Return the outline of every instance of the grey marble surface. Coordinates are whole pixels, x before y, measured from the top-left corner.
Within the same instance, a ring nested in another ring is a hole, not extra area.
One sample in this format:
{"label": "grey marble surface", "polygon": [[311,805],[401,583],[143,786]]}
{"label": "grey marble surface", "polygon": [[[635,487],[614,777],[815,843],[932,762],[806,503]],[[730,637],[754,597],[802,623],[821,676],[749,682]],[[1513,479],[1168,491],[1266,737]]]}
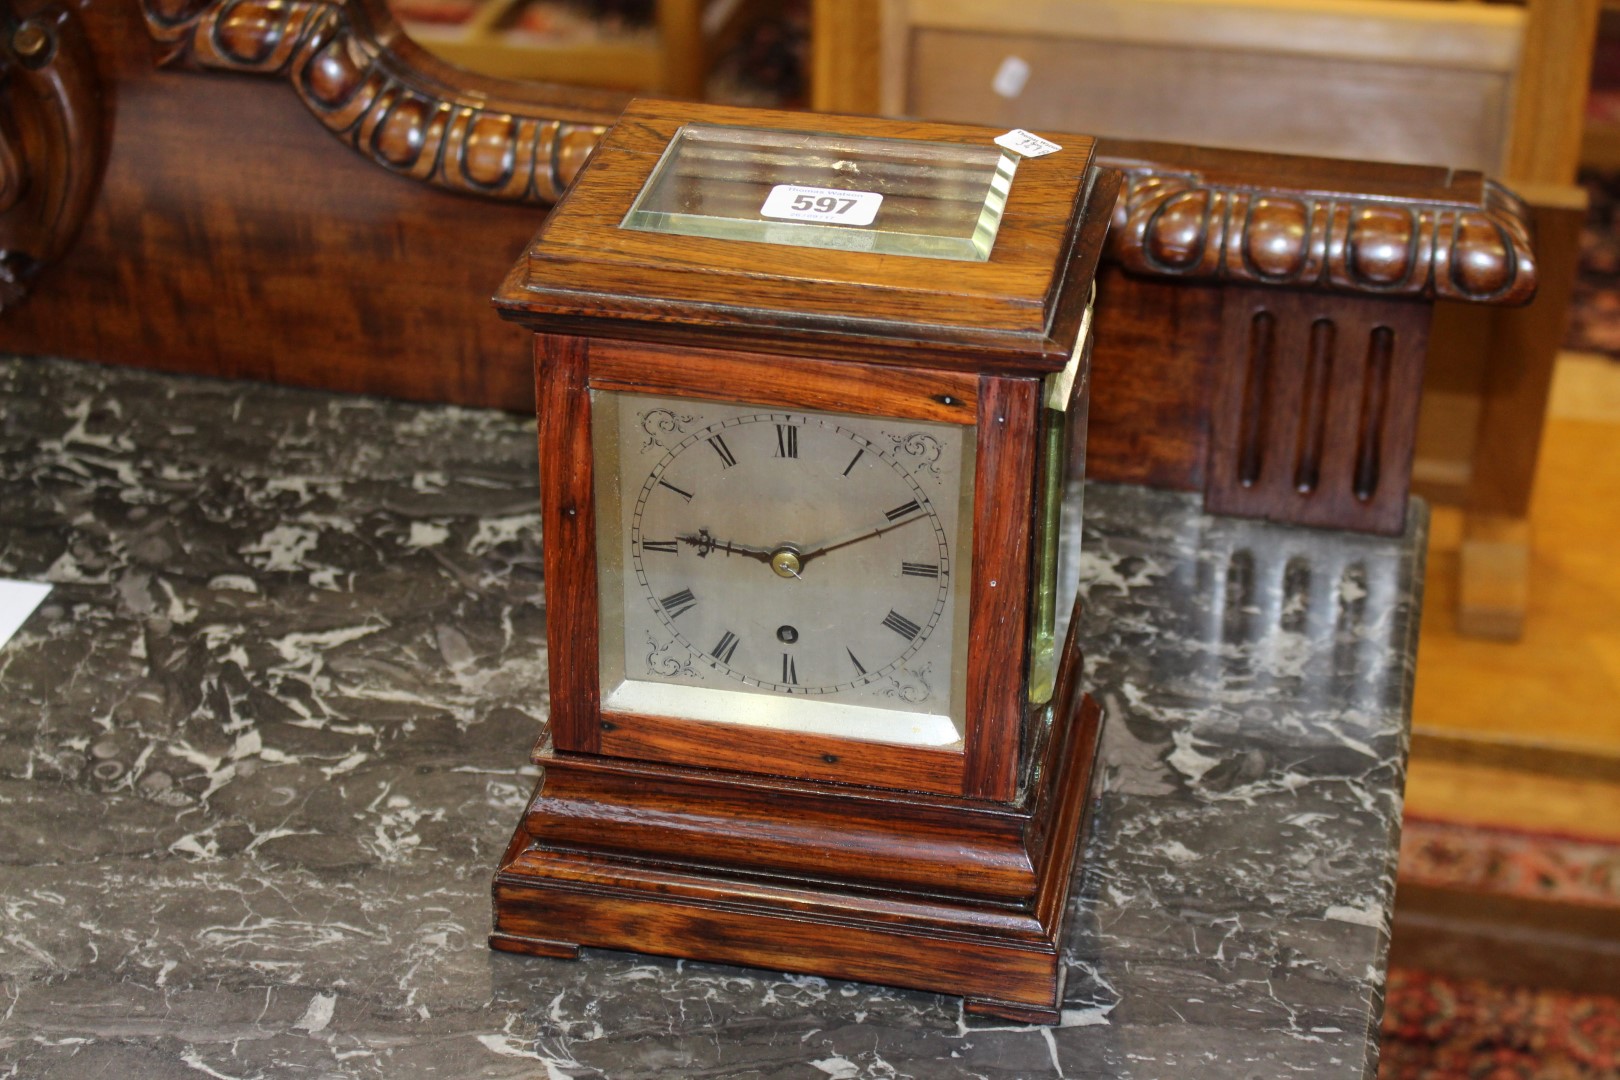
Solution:
{"label": "grey marble surface", "polygon": [[62,362],[0,358],[0,576],[50,580],[57,588],[0,656],[0,1077],[328,1077],[1197,1078],[1364,1077],[1374,1073],[1425,529],[1421,510],[1398,541],[1203,517],[1190,496],[1096,486],[1088,492],[1084,591],[1091,688],[1109,713],[1096,807],[1064,947],[1070,971],[1063,1025],[1049,1030],[966,1018],[953,997],[589,949],[578,963],[489,953],[489,877],[535,777],[523,764],[547,704],[533,422],[522,417],[159,376]]}

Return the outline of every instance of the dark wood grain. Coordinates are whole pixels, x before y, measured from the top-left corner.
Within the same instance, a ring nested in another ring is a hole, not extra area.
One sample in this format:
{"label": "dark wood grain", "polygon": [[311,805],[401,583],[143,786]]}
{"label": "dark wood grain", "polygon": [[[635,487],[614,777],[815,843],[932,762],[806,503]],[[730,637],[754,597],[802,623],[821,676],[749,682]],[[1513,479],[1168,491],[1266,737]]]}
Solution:
{"label": "dark wood grain", "polygon": [[493,317],[487,297],[544,218],[539,209],[451,195],[378,169],[333,138],[282,85],[230,75],[159,70],[137,6],[113,2],[77,9],[102,81],[104,107],[116,117],[101,187],[74,245],[37,277],[30,300],[0,314],[0,349],[352,391],[532,410],[534,401],[528,334]]}
{"label": "dark wood grain", "polygon": [[[1028,790],[1029,826],[1023,838],[1038,879],[1047,891],[1037,891],[1034,900],[1036,915],[1045,923],[1060,919],[1067,889],[1050,896],[1051,884],[1069,873],[1066,869],[1049,876],[1046,864],[1052,859],[1065,860],[1071,869],[1078,841],[1083,834],[1085,813],[1078,807],[1089,799],[1098,738],[1103,720],[1101,708],[1084,694],[1084,653],[1079,631],[1083,623],[1080,597],[1076,598],[1067,636],[1061,650],[1053,697],[1049,706],[1053,723],[1037,723],[1025,761],[1021,789]],[[1068,786],[1032,783],[1034,776],[1065,776]],[[1065,764],[1073,754],[1083,758],[1072,766]]]}
{"label": "dark wood grain", "polygon": [[101,90],[101,78],[78,12],[39,0],[0,0],[0,313],[22,301],[38,274],[69,251],[97,194],[109,140]]}
{"label": "dark wood grain", "polygon": [[[943,904],[851,894],[829,897],[786,885],[709,878],[694,871],[652,870],[642,865],[555,853],[543,861],[526,856],[502,872],[495,885],[496,946],[508,935],[537,938],[566,925],[577,944],[692,958],[962,994],[988,1003],[980,1011],[996,1013],[1001,1004],[1017,1007],[1020,1019],[1057,1020],[1057,949],[1037,936],[1032,919],[1030,933],[1016,936],[983,931],[964,919],[944,931],[925,927],[929,921],[944,923],[952,912]],[[543,871],[544,889],[534,887]]]}
{"label": "dark wood grain", "polygon": [[1222,288],[1192,283],[1181,285],[1132,277],[1110,264],[1099,275],[1093,330],[1092,394],[1086,467],[1089,476],[1098,480],[1194,491],[1203,489],[1215,377],[1222,365],[1221,342]]}
{"label": "dark wood grain", "polygon": [[1168,152],[1156,144],[1140,144],[1145,156],[1133,162],[1129,144],[1109,143],[1101,162],[1124,172],[1127,181],[1115,208],[1109,255],[1134,273],[1264,286],[1307,287],[1329,292],[1522,305],[1534,295],[1538,275],[1527,206],[1511,192],[1476,172],[1327,161],[1283,155],[1188,149]]}
{"label": "dark wood grain", "polygon": [[1058,1016],[1058,943],[1102,720],[1097,704],[1079,693],[1083,667],[1077,637],[1066,642],[1050,733],[1037,767],[1049,783],[1027,786],[1019,802],[1007,804],[931,796],[549,752],[541,759],[546,769],[495,880],[495,948],[569,958],[581,944],[726,960],[966,994],[968,1010],[1028,1022],[1054,1022]]}
{"label": "dark wood grain", "polygon": [[[1008,801],[1017,791],[1021,733],[1026,720],[1025,646],[1034,488],[1034,437],[1041,381],[984,375],[970,388],[958,373],[675,348],[539,334],[536,349],[549,610],[553,647],[551,672],[556,746],[564,751],[601,752],[658,762],[687,763]],[[964,422],[962,401],[974,403],[975,453],[973,547],[966,654],[965,732],[962,747],[935,750],[664,718],[602,712],[597,677],[600,633],[594,497],[590,459],[589,389],[711,394],[728,399],[734,387],[741,396],[769,405],[853,406],[855,412]]]}
{"label": "dark wood grain", "polygon": [[[1043,766],[1054,781],[1040,790],[1044,802],[1037,802],[1031,813],[1030,832],[1040,839],[1031,845],[1038,876],[1031,911],[1055,942],[1062,942],[1072,880],[1090,822],[1092,788],[1103,721],[1102,709],[1094,700],[1072,688],[1065,696],[1066,708],[1057,716],[1073,715],[1072,723],[1058,724],[1052,740],[1052,752]],[[970,1000],[967,1005],[969,1011],[993,1014],[997,1011]]]}
{"label": "dark wood grain", "polygon": [[550,732],[558,748],[591,753],[598,749],[601,732],[598,663],[600,625],[590,401],[587,389],[589,374],[589,344],[585,339],[536,335],[535,356],[541,479],[541,510],[545,568],[550,690]]}
{"label": "dark wood grain", "polygon": [[[1073,706],[1056,714],[1045,766],[1054,797],[1000,806],[803,783],[766,786],[761,780],[562,755],[552,758],[494,882],[494,948],[571,957],[573,945],[591,945],[811,972],[965,995],[969,1011],[1032,1023],[1058,1020],[1061,922],[1100,729],[1100,711],[1069,682],[1057,698]],[[1039,863],[1030,856],[1030,837],[1049,837]],[[635,815],[612,811],[620,804],[636,807]],[[1065,663],[1064,672],[1077,676],[1079,663]]]}
{"label": "dark wood grain", "polygon": [[552,959],[577,960],[581,954],[580,946],[576,944],[558,942],[553,940],[507,933],[492,933],[489,938],[489,946],[496,950]]}
{"label": "dark wood grain", "polygon": [[[608,712],[602,716],[598,751],[625,758],[719,768],[947,794],[961,794],[964,789],[964,756],[960,747],[930,748],[871,742],[855,738],[806,734],[752,726]],[[747,709],[745,697],[735,707],[740,710]]]}
{"label": "dark wood grain", "polygon": [[[790,340],[832,356],[863,357],[870,363],[933,363],[971,370],[1050,371],[1066,362],[1100,246],[1085,248],[1079,272],[1071,267],[1081,224],[1106,217],[1114,188],[1106,184],[1093,203],[1092,139],[1074,136],[1059,153],[1019,162],[994,246],[985,262],[917,258],[648,232],[619,227],[664,150],[681,126],[695,117],[712,124],[796,131],[806,123],[799,114],[633,101],[497,296],[505,315],[537,329],[666,342],[676,332],[686,344],[781,351]],[[999,132],[993,129],[818,115],[815,128],[836,136],[924,140],[937,144],[986,147]]]}
{"label": "dark wood grain", "polygon": [[[1029,816],[1018,807],[935,797],[908,797],[812,777],[776,779],[736,769],[736,760],[714,769],[704,762],[658,767],[631,761],[555,753],[542,757],[547,778],[533,797],[524,825],[530,835],[553,847],[708,865],[744,872],[926,892],[1012,904],[1031,902],[1037,877],[1022,835]],[[897,859],[892,849],[902,836],[906,855]],[[826,859],[832,849],[843,853],[836,863]]]}
{"label": "dark wood grain", "polygon": [[378,167],[452,191],[508,201],[547,204],[554,202],[578,172],[624,101],[618,93],[492,79],[447,65],[413,43],[395,21],[384,0],[297,0],[269,5],[218,0],[143,0],[144,19],[164,64],[207,70],[282,76],[318,123]]}
{"label": "dark wood grain", "polygon": [[967,373],[883,367],[877,365],[798,358],[785,368],[780,357],[767,354],[648,345],[603,339],[592,347],[591,388],[650,393],[676,393],[697,398],[865,415],[888,416],[968,425],[977,423],[978,377]]}
{"label": "dark wood grain", "polygon": [[1585,215],[1581,205],[1569,205],[1567,198],[1562,205],[1537,206],[1533,213],[1539,250],[1543,253],[1543,286],[1533,304],[1521,310],[1492,312],[1478,443],[1470,473],[1465,503],[1470,513],[1528,517],[1556,356],[1562,341],[1579,260],[1580,234]]}
{"label": "dark wood grain", "polygon": [[[219,74],[242,69],[241,59],[200,73],[156,70],[152,33],[182,62],[196,63],[197,29],[221,14],[221,4],[177,2],[140,9],[128,4],[97,4],[80,11],[109,105],[118,111],[105,182],[74,248],[42,277],[31,302],[0,317],[0,349],[515,409],[533,407],[525,335],[490,318],[483,301],[543,219],[536,209],[433,191],[341,143],[282,80]],[[1105,290],[1098,314],[1096,466],[1126,476],[1199,488],[1208,420],[1175,416],[1206,365],[1184,341],[1208,334],[1211,323],[1189,318],[1203,302],[1158,289],[1160,279],[1187,280],[1171,267],[1136,274]],[[1200,184],[1224,190],[1250,188],[1256,199],[1313,193],[1353,203],[1448,205],[1493,215],[1480,177],[1448,170],[1257,154],[1111,139],[1099,142],[1097,159],[1147,181],[1148,172],[1169,177],[1184,208]],[[445,66],[411,62],[447,95],[471,94],[514,116],[546,102],[584,126],[609,124],[627,98],[483,81]],[[1496,280],[1512,255],[1515,296],[1534,278],[1516,239],[1488,228],[1458,234],[1486,280]],[[342,8],[370,18],[375,45],[403,51],[408,46],[383,29],[374,5],[301,4],[256,27],[244,17],[231,26],[235,41],[252,41],[281,27],[292,9]],[[1134,450],[1122,433],[1139,417],[1170,420],[1163,439],[1151,425],[1134,438],[1153,442],[1151,455],[1113,457],[1113,446]],[[1155,229],[1179,228],[1180,214],[1160,214]],[[1240,248],[1266,247],[1275,237],[1255,233]],[[1143,232],[1144,242],[1173,244],[1175,235]],[[254,70],[286,60],[267,49]],[[1349,296],[1377,294],[1352,282]],[[1132,406],[1115,423],[1114,404]],[[1286,215],[1260,216],[1275,227]]]}
{"label": "dark wood grain", "polygon": [[982,380],[979,398],[979,438],[974,500],[973,576],[971,586],[967,686],[969,734],[966,744],[965,794],[988,799],[1011,799],[1015,794],[1020,743],[1027,699],[1027,626],[1035,475],[1035,438],[1041,381],[987,376]]}
{"label": "dark wood grain", "polygon": [[1397,534],[1404,521],[1430,311],[1426,303],[1395,300],[1346,306],[1331,295],[1251,290],[1224,294],[1222,364],[1214,401],[1205,504],[1212,511],[1319,526]]}
{"label": "dark wood grain", "polygon": [[[1047,340],[1067,343],[1072,354],[1090,312],[1095,319],[1096,280],[1103,271],[1103,259],[1111,223],[1109,213],[1096,211],[1115,205],[1123,184],[1123,175],[1113,169],[1095,168],[1088,172],[1081,204],[1084,209],[1068,240],[1069,248],[1060,258],[1062,284],[1055,277],[1044,302],[1048,313]],[[1087,288],[1067,287],[1070,280],[1086,282]],[[1094,336],[1088,348],[1094,347]]]}

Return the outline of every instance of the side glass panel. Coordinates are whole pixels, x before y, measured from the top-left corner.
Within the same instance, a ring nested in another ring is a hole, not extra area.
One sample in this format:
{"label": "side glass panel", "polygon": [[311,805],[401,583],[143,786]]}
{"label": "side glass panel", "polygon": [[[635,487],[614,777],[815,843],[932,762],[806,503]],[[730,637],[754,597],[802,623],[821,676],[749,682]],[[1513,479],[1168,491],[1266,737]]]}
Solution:
{"label": "side glass panel", "polygon": [[1072,620],[1079,587],[1086,443],[1089,414],[1090,315],[1089,310],[1068,372],[1048,377],[1048,399],[1042,409],[1038,435],[1038,486],[1031,610],[1029,697],[1032,705],[1043,705],[1050,701],[1055,689],[1058,665]]}

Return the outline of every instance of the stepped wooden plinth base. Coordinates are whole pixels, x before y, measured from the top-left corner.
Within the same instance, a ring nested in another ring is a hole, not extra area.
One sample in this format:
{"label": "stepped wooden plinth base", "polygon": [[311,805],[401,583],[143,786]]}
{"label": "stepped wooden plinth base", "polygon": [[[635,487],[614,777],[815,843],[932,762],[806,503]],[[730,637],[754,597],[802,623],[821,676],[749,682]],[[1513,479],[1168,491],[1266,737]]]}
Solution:
{"label": "stepped wooden plinth base", "polygon": [[577,957],[579,946],[597,946],[859,980],[961,995],[969,1011],[1029,1022],[1055,1022],[1060,1014],[1063,974],[1059,946],[1101,727],[1100,708],[1085,696],[1058,715],[1031,757],[1040,763],[1019,802],[1002,804],[649,764],[544,751],[536,755],[546,770],[495,877],[493,949],[552,957]]}

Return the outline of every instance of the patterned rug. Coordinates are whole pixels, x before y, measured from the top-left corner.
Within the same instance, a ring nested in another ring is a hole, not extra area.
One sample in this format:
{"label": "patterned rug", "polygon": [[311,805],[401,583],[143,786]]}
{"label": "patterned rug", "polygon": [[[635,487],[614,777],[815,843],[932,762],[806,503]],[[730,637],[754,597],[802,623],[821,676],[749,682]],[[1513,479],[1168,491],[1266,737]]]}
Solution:
{"label": "patterned rug", "polygon": [[1571,304],[1571,313],[1564,347],[1572,350],[1605,354],[1620,360],[1620,174],[1583,171],[1580,180],[1590,196],[1590,211],[1581,238],[1579,267]]}
{"label": "patterned rug", "polygon": [[1408,816],[1404,821],[1399,866],[1399,881],[1499,894],[1528,899],[1553,899],[1568,903],[1592,904],[1620,908],[1620,843],[1499,828],[1482,828]]}
{"label": "patterned rug", "polygon": [[1392,968],[1383,1013],[1383,1050],[1379,1063],[1379,1080],[1611,1080],[1620,1076],[1620,999],[1441,978],[1426,972]]}
{"label": "patterned rug", "polygon": [[[1418,970],[1395,968],[1389,973],[1379,1080],[1620,1080],[1620,997],[1586,995],[1447,978]],[[1620,844],[1499,829],[1487,829],[1409,818],[1404,825],[1399,871],[1400,882],[1460,888],[1496,894],[1620,908]]]}
{"label": "patterned rug", "polygon": [[[1581,239],[1581,256],[1565,347],[1572,350],[1601,353],[1620,360],[1620,218],[1616,218],[1620,200],[1620,174],[1583,170],[1580,181],[1588,190],[1591,210]],[[1604,11],[1594,54],[1586,112],[1588,124],[1620,125],[1620,12]]]}
{"label": "patterned rug", "polygon": [[1620,1076],[1620,999],[1442,978],[1425,972],[1392,968],[1388,981],[1379,1080],[1614,1080]]}

